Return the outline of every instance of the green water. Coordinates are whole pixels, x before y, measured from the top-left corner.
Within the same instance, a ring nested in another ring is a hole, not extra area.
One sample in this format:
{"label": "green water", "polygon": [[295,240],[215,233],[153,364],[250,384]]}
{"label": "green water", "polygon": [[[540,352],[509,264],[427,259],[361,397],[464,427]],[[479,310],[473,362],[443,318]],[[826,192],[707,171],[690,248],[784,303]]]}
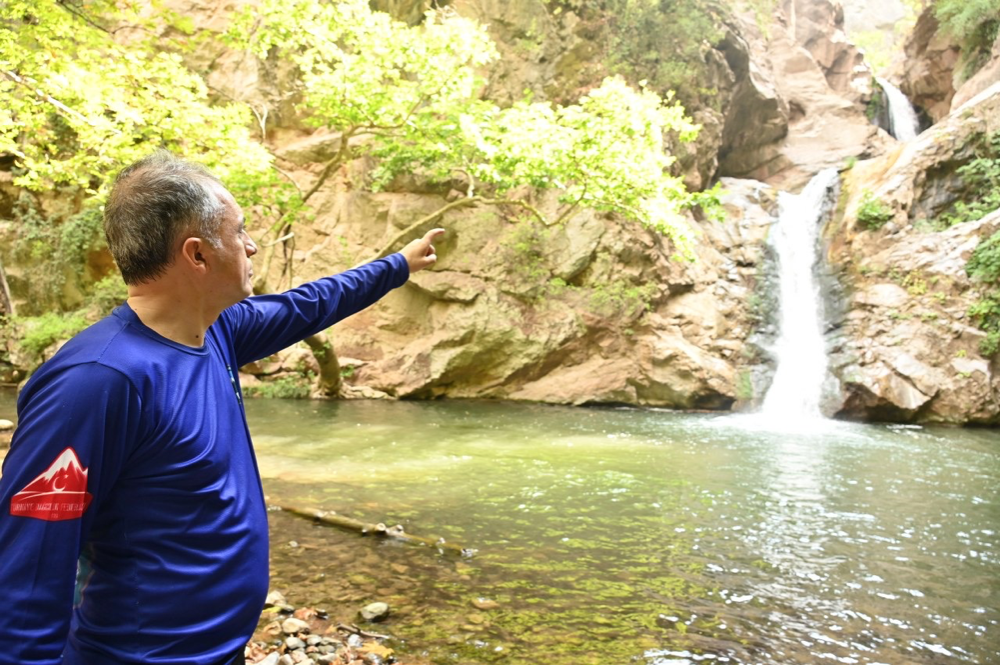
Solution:
{"label": "green water", "polygon": [[246,404],[270,501],[330,509],[363,520],[402,524],[409,533],[449,540],[477,551],[471,558],[356,536],[272,511],[272,587],[284,591],[292,603],[319,606],[338,619],[351,621],[364,603],[384,599],[394,612],[382,629],[398,638],[395,649],[440,663],[671,664],[706,662],[751,663],[1000,663],[1000,442],[995,431],[834,424],[781,433],[732,416],[686,415],[652,410],[576,409],[489,403],[327,403],[251,400]]}

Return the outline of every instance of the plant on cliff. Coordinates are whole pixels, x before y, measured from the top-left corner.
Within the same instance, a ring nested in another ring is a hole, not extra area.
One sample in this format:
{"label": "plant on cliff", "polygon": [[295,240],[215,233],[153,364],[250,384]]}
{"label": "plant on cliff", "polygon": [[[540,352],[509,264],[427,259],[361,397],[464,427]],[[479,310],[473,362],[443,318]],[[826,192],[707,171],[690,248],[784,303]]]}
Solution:
{"label": "plant on cliff", "polygon": [[[122,3],[111,0],[13,0],[0,3],[0,155],[11,161],[14,184],[34,198],[56,194],[64,213],[36,213],[45,207],[31,203],[36,212],[30,223],[14,227],[14,248],[32,254],[35,272],[49,274],[52,288],[58,291],[64,274],[82,274],[87,252],[101,245],[100,207],[109,188],[112,175],[125,165],[161,146],[205,164],[226,181],[239,200],[254,202],[276,194],[284,189],[271,166],[271,154],[249,135],[250,108],[240,104],[213,105],[203,80],[185,67],[177,53],[164,50],[151,20],[139,14],[139,3]],[[52,298],[31,298],[40,307],[50,306]]]}
{"label": "plant on cliff", "polygon": [[892,211],[881,200],[877,199],[871,191],[865,190],[860,203],[857,214],[857,219],[866,229],[873,230],[879,229],[892,219],[893,215]]}
{"label": "plant on cliff", "polygon": [[1000,230],[979,243],[966,265],[966,273],[982,286],[982,297],[970,307],[969,314],[980,328],[987,332],[987,337],[980,343],[980,352],[986,356],[991,356],[1000,351]]}
{"label": "plant on cliff", "polygon": [[[702,82],[708,79],[704,50],[706,44],[718,42],[723,35],[722,20],[723,7],[705,0],[602,0],[601,5],[613,27],[609,40],[608,64],[612,71],[621,73],[631,80],[647,79],[651,88],[658,91],[673,91],[682,102],[690,106],[717,106],[717,90],[706,88]],[[747,4],[761,17],[765,13],[770,23],[774,3],[770,0],[753,0]]]}
{"label": "plant on cliff", "polygon": [[962,198],[937,220],[935,225],[939,228],[945,228],[968,221],[974,221],[995,210],[1000,209],[1000,131],[987,136],[980,134],[969,141],[974,147],[976,157],[956,171],[961,178],[966,190]]}
{"label": "plant on cliff", "polygon": [[989,60],[993,44],[1000,29],[1000,0],[935,0],[933,5],[935,15],[944,31],[958,41],[962,49],[959,73],[964,81],[969,78]]}
{"label": "plant on cliff", "polygon": [[[385,256],[408,238],[423,231],[452,209],[487,205],[519,211],[545,225],[560,223],[581,207],[616,213],[661,231],[673,241],[680,254],[690,255],[691,239],[682,220],[683,207],[712,204],[715,193],[691,194],[667,170],[674,159],[663,150],[664,135],[673,132],[684,140],[693,140],[698,131],[679,106],[647,90],[635,90],[619,78],[609,78],[572,105],[560,106],[525,99],[505,109],[477,97],[483,83],[475,71],[493,61],[498,55],[483,27],[448,10],[428,11],[421,26],[408,26],[370,8],[366,0],[325,3],[314,0],[267,0],[238,14],[226,36],[229,42],[262,58],[280,55],[297,65],[300,108],[310,124],[339,134],[339,148],[300,197],[304,203],[343,165],[366,155],[376,158],[367,183],[373,189],[393,188],[402,174],[438,184],[442,189],[461,188],[465,192],[385,241],[375,256]],[[336,393],[340,378],[332,346],[324,341],[321,377],[324,393]],[[287,242],[294,242],[287,217],[274,222],[270,232]],[[539,189],[558,193],[558,208],[553,212],[535,200]]]}

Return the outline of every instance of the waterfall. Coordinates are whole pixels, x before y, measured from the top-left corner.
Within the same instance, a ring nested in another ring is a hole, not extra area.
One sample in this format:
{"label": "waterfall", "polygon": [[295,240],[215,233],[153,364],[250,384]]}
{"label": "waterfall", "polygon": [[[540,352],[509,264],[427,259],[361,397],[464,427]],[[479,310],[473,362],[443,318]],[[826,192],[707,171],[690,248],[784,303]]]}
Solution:
{"label": "waterfall", "polygon": [[777,253],[779,292],[779,330],[776,345],[776,370],[773,382],[764,399],[761,412],[766,416],[784,419],[819,418],[822,388],[827,372],[827,359],[823,333],[822,310],[819,284],[814,270],[818,259],[818,241],[820,221],[828,207],[826,201],[829,191],[838,181],[839,173],[831,168],[818,173],[798,196],[783,192],[779,194],[779,220],[770,232],[769,241]]}
{"label": "waterfall", "polygon": [[916,112],[905,95],[895,86],[883,78],[876,78],[876,80],[885,93],[888,104],[890,132],[897,140],[905,142],[915,138],[919,131],[919,121]]}

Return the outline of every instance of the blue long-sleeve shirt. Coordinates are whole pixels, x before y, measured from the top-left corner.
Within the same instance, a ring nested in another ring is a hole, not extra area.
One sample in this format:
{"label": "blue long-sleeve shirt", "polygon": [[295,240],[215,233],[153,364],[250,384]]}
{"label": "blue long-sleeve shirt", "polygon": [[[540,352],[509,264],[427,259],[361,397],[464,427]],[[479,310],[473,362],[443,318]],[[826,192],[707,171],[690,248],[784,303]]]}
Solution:
{"label": "blue long-sleeve shirt", "polygon": [[37,370],[18,397],[18,425],[0,477],[0,594],[7,608],[0,613],[0,664],[100,664],[111,663],[206,664],[219,662],[245,644],[256,627],[268,584],[268,534],[263,492],[240,395],[236,368],[271,354],[369,306],[409,277],[406,260],[397,254],[332,277],[322,279],[281,294],[251,297],[225,310],[207,332],[201,349],[172,342],[145,326],[127,305],[80,333]]}

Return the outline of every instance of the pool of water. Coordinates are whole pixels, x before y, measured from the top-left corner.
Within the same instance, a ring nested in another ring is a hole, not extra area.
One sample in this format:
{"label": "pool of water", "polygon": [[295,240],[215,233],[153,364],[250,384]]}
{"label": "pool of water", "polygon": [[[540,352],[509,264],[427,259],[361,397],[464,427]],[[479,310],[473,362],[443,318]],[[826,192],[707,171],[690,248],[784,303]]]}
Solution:
{"label": "pool of water", "polygon": [[284,591],[292,603],[318,606],[347,621],[368,601],[386,600],[394,612],[383,629],[397,638],[396,651],[423,655],[439,663],[670,664],[705,662],[754,663],[1000,663],[1000,445],[995,431],[817,422],[798,426],[744,418],[632,409],[580,409],[481,402],[313,402],[250,400],[247,409],[269,502],[333,510],[365,521],[404,525],[407,532],[454,542],[476,551],[471,557],[353,535],[277,511],[272,512],[272,587]]}

